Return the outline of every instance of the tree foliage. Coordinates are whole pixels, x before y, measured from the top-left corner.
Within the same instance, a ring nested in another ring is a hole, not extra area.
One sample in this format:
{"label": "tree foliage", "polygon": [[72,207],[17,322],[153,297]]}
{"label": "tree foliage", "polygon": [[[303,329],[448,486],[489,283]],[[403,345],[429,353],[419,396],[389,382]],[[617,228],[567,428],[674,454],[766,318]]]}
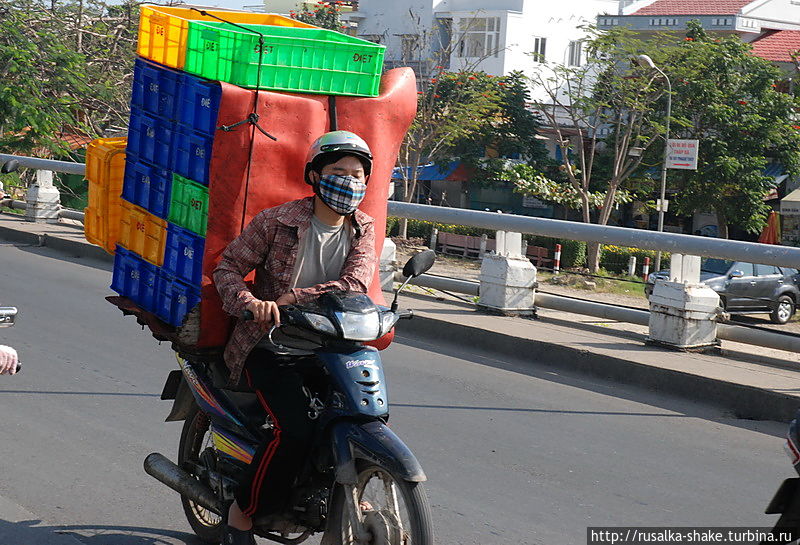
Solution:
{"label": "tree foliage", "polygon": [[317,4],[312,8],[304,4],[299,11],[290,11],[290,16],[297,20],[323,28],[338,31],[343,31],[346,27],[342,24],[341,17],[341,7],[343,3],[340,1],[317,1]]}
{"label": "tree foliage", "polygon": [[[537,62],[530,83],[542,93],[534,102],[537,110],[541,111],[554,135],[561,162],[558,170],[547,172],[525,165],[515,166],[505,174],[506,179],[514,182],[518,191],[553,201],[581,211],[583,221],[606,225],[615,206],[630,201],[635,190],[626,187],[640,168],[647,151],[658,139],[663,130],[664,117],[661,111],[664,100],[664,90],[650,70],[630,61],[644,52],[648,52],[657,64],[665,62],[669,55],[669,48],[659,41],[644,40],[625,28],[617,28],[602,33],[589,26],[584,44],[588,62],[578,66]],[[595,271],[599,265],[599,245],[589,247],[589,267]]]}
{"label": "tree foliage", "polygon": [[561,204],[582,210],[583,221],[606,224],[615,205],[631,200],[631,191],[625,191],[626,185],[638,171],[646,152],[657,140],[663,129],[662,107],[664,91],[649,70],[629,61],[644,52],[650,53],[656,63],[663,62],[669,53],[660,43],[642,40],[624,27],[601,33],[590,27],[589,36],[584,43],[588,58],[586,63],[580,66],[553,65],[537,63],[531,83],[544,92],[534,104],[542,112],[553,132],[560,152],[560,169],[551,175],[523,166],[516,167],[506,176],[515,182],[519,191],[555,200]]}
{"label": "tree foliage", "polygon": [[56,134],[62,131],[82,132],[94,137],[104,136],[107,131],[126,126],[136,31],[138,24],[138,6],[131,2],[111,7],[98,2],[70,0],[44,3],[37,0],[0,1],[0,148],[19,153],[57,153],[63,151],[63,144]]}
{"label": "tree foliage", "polygon": [[545,147],[537,137],[540,127],[540,121],[529,107],[530,93],[525,76],[522,72],[515,71],[502,78],[490,78],[496,85],[497,99],[484,123],[480,124],[473,133],[456,140],[452,147],[452,155],[470,168],[474,173],[472,182],[484,185],[496,185],[505,181],[504,175],[510,164],[509,157],[516,163],[545,170],[553,165]]}
{"label": "tree foliage", "polygon": [[672,73],[674,89],[673,126],[676,137],[700,139],[698,171],[671,172],[670,185],[678,190],[675,203],[679,213],[690,214],[697,210],[712,210],[716,212],[722,236],[727,236],[727,225],[732,224],[755,234],[763,228],[769,209],[763,198],[774,187],[774,180],[764,174],[764,167],[771,161],[780,162],[790,174],[797,174],[800,168],[800,127],[794,119],[800,104],[796,98],[779,91],[777,83],[786,77],[770,62],[750,54],[751,47],[736,37],[712,38],[705,33],[697,22],[691,22],[686,38],[679,45]]}

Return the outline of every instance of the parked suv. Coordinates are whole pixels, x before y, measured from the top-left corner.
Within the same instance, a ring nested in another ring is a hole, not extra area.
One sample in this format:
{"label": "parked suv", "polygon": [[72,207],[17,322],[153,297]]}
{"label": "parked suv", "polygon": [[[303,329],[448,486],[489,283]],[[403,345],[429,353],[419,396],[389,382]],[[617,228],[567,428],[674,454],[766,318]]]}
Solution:
{"label": "parked suv", "polygon": [[[800,299],[800,290],[798,286],[800,275],[797,269],[748,263],[714,258],[702,258],[700,281],[719,294],[721,306],[728,312],[732,314],[770,313],[770,319],[776,324],[785,324],[790,320]],[[650,297],[656,279],[669,279],[669,270],[651,273],[645,286],[645,294]]]}

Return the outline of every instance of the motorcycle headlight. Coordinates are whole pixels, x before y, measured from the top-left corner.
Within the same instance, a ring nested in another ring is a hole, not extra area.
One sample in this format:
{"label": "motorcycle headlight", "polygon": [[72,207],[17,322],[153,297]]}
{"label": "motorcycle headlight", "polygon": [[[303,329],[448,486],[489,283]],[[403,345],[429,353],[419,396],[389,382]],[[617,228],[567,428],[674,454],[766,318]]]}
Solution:
{"label": "motorcycle headlight", "polygon": [[344,339],[348,340],[363,341],[375,340],[380,336],[381,320],[378,311],[372,311],[364,314],[354,313],[336,313],[336,316],[342,329]]}
{"label": "motorcycle headlight", "polygon": [[387,334],[398,321],[398,315],[393,312],[385,312],[381,314],[381,335]]}
{"label": "motorcycle headlight", "polygon": [[321,315],[308,313],[304,313],[304,316],[311,326],[318,331],[326,334],[335,336],[337,333],[336,329],[331,321],[326,317]]}

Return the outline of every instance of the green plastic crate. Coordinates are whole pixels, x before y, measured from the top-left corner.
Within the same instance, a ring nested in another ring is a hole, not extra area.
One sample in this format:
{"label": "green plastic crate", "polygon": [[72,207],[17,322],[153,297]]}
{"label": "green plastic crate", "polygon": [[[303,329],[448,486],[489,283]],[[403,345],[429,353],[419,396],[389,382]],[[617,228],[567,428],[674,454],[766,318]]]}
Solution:
{"label": "green plastic crate", "polygon": [[265,35],[263,55],[259,49],[259,36],[222,22],[190,21],[184,69],[188,72],[213,80],[223,81],[247,88],[257,88],[259,64],[261,58],[260,88],[264,89],[332,95],[378,96],[385,46],[326,29],[295,28],[260,25],[241,25]]}
{"label": "green plastic crate", "polygon": [[208,213],[208,188],[198,183],[173,173],[170,207],[168,221],[202,236],[206,236]]}

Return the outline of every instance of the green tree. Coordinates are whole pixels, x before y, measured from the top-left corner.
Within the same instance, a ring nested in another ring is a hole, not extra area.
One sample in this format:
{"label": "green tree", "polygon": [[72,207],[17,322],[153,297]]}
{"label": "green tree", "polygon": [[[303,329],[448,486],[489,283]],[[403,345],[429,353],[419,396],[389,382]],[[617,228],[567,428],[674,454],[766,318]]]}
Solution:
{"label": "green tree", "polygon": [[27,154],[62,154],[65,147],[56,134],[62,131],[82,132],[94,137],[104,136],[107,131],[126,127],[127,123],[130,83],[138,18],[138,4],[130,1],[110,7],[98,2],[70,0],[44,3],[36,0],[0,1],[0,149]]}
{"label": "green tree", "polygon": [[340,1],[318,1],[314,7],[312,8],[304,4],[299,11],[290,11],[290,16],[294,19],[326,29],[338,31],[343,31],[346,27],[342,24],[341,17],[341,7],[343,3]]}
{"label": "green tree", "polygon": [[54,152],[63,148],[53,135],[67,124],[77,124],[76,100],[70,91],[74,89],[86,90],[83,57],[66,44],[62,33],[54,25],[34,23],[38,19],[50,19],[41,3],[29,1],[11,2],[4,0],[0,4],[0,97],[0,149],[24,153],[39,149]]}
{"label": "green tree", "polygon": [[453,156],[469,167],[474,173],[472,181],[486,185],[495,185],[509,183],[504,180],[503,173],[509,166],[508,158],[545,170],[553,165],[553,161],[549,159],[547,149],[537,137],[540,127],[540,121],[529,107],[530,93],[526,78],[522,72],[516,71],[506,76],[493,79],[498,87],[490,86],[498,94],[498,100],[486,121],[471,135],[455,143],[452,150]]}
{"label": "green tree", "polygon": [[[404,200],[410,203],[415,194],[420,166],[430,163],[444,163],[452,160],[456,145],[477,137],[494,119],[500,110],[502,82],[484,73],[466,71],[448,72],[439,66],[436,75],[424,83],[424,90],[419,91],[417,114],[401,147],[399,161]],[[401,222],[400,236],[406,237],[406,222]]]}
{"label": "green tree", "polygon": [[763,228],[769,208],[764,202],[764,197],[774,186],[774,180],[764,174],[763,169],[770,160],[778,161],[792,174],[798,173],[800,166],[800,131],[795,118],[800,102],[790,95],[779,91],[776,84],[786,76],[769,62],[751,54],[751,47],[736,37],[711,38],[696,21],[690,23],[687,35],[678,48],[672,75],[675,97],[673,104],[673,123],[675,137],[700,139],[698,167],[696,171],[673,171],[670,176],[670,186],[679,190],[675,199],[676,210],[688,215],[700,210],[713,210],[717,216],[721,236],[727,238],[729,225],[734,225],[755,234]]}
{"label": "green tree", "polygon": [[[588,61],[580,66],[554,65],[536,61],[531,83],[545,95],[534,101],[536,109],[541,112],[554,134],[560,153],[560,165],[557,173],[545,172],[536,166],[517,165],[503,175],[515,184],[518,191],[581,210],[583,222],[607,224],[615,205],[631,201],[633,188],[628,187],[641,166],[647,151],[663,132],[664,89],[650,72],[629,60],[643,53],[649,54],[659,65],[669,60],[670,49],[664,38],[644,40],[627,29],[618,28],[602,33],[593,28],[587,28],[589,35],[583,43]],[[588,265],[594,272],[599,266],[599,244],[589,244]]]}

